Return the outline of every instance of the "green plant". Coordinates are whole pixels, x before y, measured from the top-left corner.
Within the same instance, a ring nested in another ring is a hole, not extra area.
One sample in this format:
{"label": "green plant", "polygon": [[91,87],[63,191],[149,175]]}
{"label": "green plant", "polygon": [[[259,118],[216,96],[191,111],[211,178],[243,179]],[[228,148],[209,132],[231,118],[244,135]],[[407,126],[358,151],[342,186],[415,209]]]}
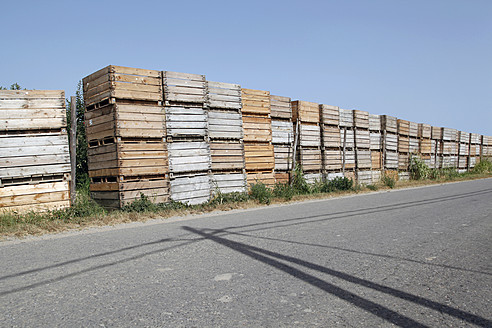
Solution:
{"label": "green plant", "polygon": [[428,179],[430,175],[430,169],[419,156],[412,154],[410,160],[409,170],[410,172],[411,178],[415,180],[419,180]]}
{"label": "green plant", "polygon": [[366,184],[366,188],[370,190],[374,191],[378,190],[378,186],[372,184],[368,184],[367,186]]}
{"label": "green plant", "polygon": [[301,165],[297,164],[293,171],[291,183],[291,185],[294,190],[296,194],[306,194],[310,193],[310,187],[305,178]]}
{"label": "green plant", "polygon": [[335,177],[334,179],[325,181],[321,189],[321,192],[325,192],[342,191],[349,190],[353,188],[353,180],[346,177]]}
{"label": "green plant", "polygon": [[123,206],[121,210],[125,212],[136,212],[140,213],[145,212],[154,212],[156,211],[160,208],[150,200],[147,196],[142,193],[140,193],[140,198],[139,198],[128,204]]}
{"label": "green plant", "polygon": [[256,200],[260,203],[265,204],[270,204],[272,199],[273,195],[272,191],[264,184],[260,182],[255,183],[257,184],[251,184],[250,192],[249,194],[251,198]]}
{"label": "green plant", "polygon": [[395,179],[392,178],[392,177],[385,175],[383,175],[382,178],[382,183],[386,186],[392,189],[395,187],[396,183]]}
{"label": "green plant", "polygon": [[490,159],[486,158],[484,158],[477,164],[474,167],[471,171],[472,173],[479,174],[488,173],[492,173],[492,162]]}
{"label": "green plant", "polygon": [[273,194],[275,197],[282,198],[286,200],[291,200],[295,193],[294,188],[292,187],[287,183],[276,183],[273,189]]}

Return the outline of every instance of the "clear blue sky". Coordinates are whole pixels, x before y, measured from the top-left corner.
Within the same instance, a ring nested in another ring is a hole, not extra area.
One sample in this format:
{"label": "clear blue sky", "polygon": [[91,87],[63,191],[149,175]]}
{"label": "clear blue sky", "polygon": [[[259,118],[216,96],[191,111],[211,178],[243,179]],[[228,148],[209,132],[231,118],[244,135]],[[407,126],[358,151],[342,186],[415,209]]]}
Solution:
{"label": "clear blue sky", "polygon": [[67,97],[73,94],[80,79],[109,64],[150,69],[205,74],[208,80],[239,83],[246,88],[269,90],[273,94],[380,114],[492,136],[492,0],[391,0],[281,1],[52,1],[2,1],[0,13],[1,40],[0,57],[0,85],[7,86],[15,82],[28,89],[64,89]]}

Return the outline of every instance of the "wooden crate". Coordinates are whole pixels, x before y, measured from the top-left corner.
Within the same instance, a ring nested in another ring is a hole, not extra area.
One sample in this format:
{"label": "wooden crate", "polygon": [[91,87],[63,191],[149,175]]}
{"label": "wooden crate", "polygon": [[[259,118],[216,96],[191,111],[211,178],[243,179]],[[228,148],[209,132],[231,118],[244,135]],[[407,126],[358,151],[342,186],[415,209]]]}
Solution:
{"label": "wooden crate", "polygon": [[240,85],[236,84],[217,82],[207,81],[207,106],[211,109],[238,110],[240,110],[242,105],[241,98],[241,89]]}
{"label": "wooden crate", "polygon": [[320,117],[319,104],[311,102],[297,100],[291,102],[292,106],[292,118],[293,122],[298,121],[304,123],[313,123],[317,124],[320,123]]}
{"label": "wooden crate", "polygon": [[242,115],[243,125],[243,129],[244,141],[251,142],[272,142],[272,125],[270,116],[259,115],[255,116],[251,115]]}
{"label": "wooden crate", "polygon": [[355,172],[350,170],[343,172],[344,177],[351,180],[355,183],[356,179],[355,176]]}
{"label": "wooden crate", "polygon": [[119,208],[141,198],[141,193],[154,203],[164,203],[169,201],[170,192],[169,187],[169,180],[168,175],[155,175],[153,176],[140,176],[126,177],[122,176],[116,177],[92,178],[90,187],[92,198],[101,205],[107,208]]}
{"label": "wooden crate", "polygon": [[357,168],[360,169],[371,169],[372,165],[371,155],[371,151],[368,149],[356,149],[357,161]]}
{"label": "wooden crate", "polygon": [[360,184],[365,185],[372,184],[373,182],[372,171],[368,170],[370,171],[358,171],[357,174],[357,182]]}
{"label": "wooden crate", "polygon": [[365,129],[359,129],[357,128],[354,133],[355,133],[355,138],[356,146],[357,148],[368,149],[370,148],[371,143],[369,130]]}
{"label": "wooden crate", "polygon": [[432,153],[432,146],[431,139],[420,139],[419,144],[419,153],[424,154],[428,154]]}
{"label": "wooden crate", "polygon": [[369,113],[365,111],[355,110],[353,110],[353,114],[354,116],[353,120],[354,124],[354,127],[364,129],[369,129]]}
{"label": "wooden crate", "polygon": [[443,141],[442,144],[442,154],[445,155],[454,155],[458,154],[458,143],[453,141]]}
{"label": "wooden crate", "polygon": [[369,114],[369,130],[374,131],[380,131],[381,129],[381,116],[379,115],[373,114]]}
{"label": "wooden crate", "polygon": [[372,183],[375,184],[379,183],[381,181],[382,173],[381,171],[377,170],[378,171],[373,170],[371,171],[372,175]]}
{"label": "wooden crate", "polygon": [[458,164],[458,156],[456,155],[443,155],[442,158],[442,167],[445,168],[457,168]]}
{"label": "wooden crate", "polygon": [[288,184],[290,181],[290,173],[286,172],[275,172],[275,177],[276,183]]}
{"label": "wooden crate", "polygon": [[192,74],[166,71],[162,71],[162,79],[164,94],[164,99],[167,105],[174,103],[188,103],[203,104],[207,101],[206,82],[205,75]]}
{"label": "wooden crate", "polygon": [[254,184],[261,183],[267,186],[272,187],[275,185],[275,175],[273,171],[248,171],[246,172],[247,178],[247,184],[249,188],[252,184]]}
{"label": "wooden crate", "polygon": [[292,117],[292,111],[291,98],[285,97],[280,96],[270,95],[271,113],[271,117],[274,118],[287,120],[291,121]]}
{"label": "wooden crate", "polygon": [[56,90],[0,90],[0,131],[8,131],[49,130],[60,130],[66,128],[67,124],[66,119],[66,113],[64,91]]}
{"label": "wooden crate", "polygon": [[132,139],[118,138],[109,143],[97,146],[90,146],[88,149],[88,157],[89,175],[91,178],[98,177],[113,177],[122,176],[126,177],[137,176],[142,176],[163,175],[169,173],[167,144],[160,139],[149,139],[145,140],[139,139]]}
{"label": "wooden crate", "polygon": [[69,174],[71,169],[69,152],[68,139],[66,133],[54,132],[49,133],[25,134],[4,134],[0,135],[0,179],[5,185],[7,180],[12,180],[22,178],[27,178],[32,176],[55,175],[60,175],[62,179],[64,174]]}
{"label": "wooden crate", "polygon": [[321,171],[322,167],[321,154],[321,148],[310,148],[299,146],[298,161],[302,167],[303,171],[307,172],[316,171]]}
{"label": "wooden crate", "polygon": [[410,175],[409,172],[405,171],[403,172],[398,172],[398,180],[403,181],[408,181],[410,179]]}
{"label": "wooden crate", "polygon": [[51,210],[68,207],[70,206],[69,183],[68,181],[58,181],[56,182],[46,182],[34,184],[24,184],[0,187],[0,212],[5,211],[10,211],[23,212],[41,210]]}
{"label": "wooden crate", "polygon": [[166,130],[165,123],[166,119],[163,107],[159,106],[136,104],[118,104],[105,106],[85,112],[85,123],[87,139],[89,142],[94,141],[117,137],[150,138],[161,138],[166,135]]}
{"label": "wooden crate", "polygon": [[310,172],[312,173],[305,173],[304,175],[304,179],[305,179],[307,183],[312,184],[317,183],[321,181],[322,181],[322,177],[323,177],[321,173],[314,173]]}
{"label": "wooden crate", "polygon": [[211,182],[211,187],[212,195],[217,196],[219,192],[225,194],[229,193],[238,192],[242,193],[247,191],[246,180],[246,174],[242,172],[231,172],[227,173],[223,172],[221,173],[213,173],[210,178]]}
{"label": "wooden crate", "polygon": [[431,139],[436,140],[442,140],[442,128],[433,126],[431,128]]}
{"label": "wooden crate", "polygon": [[355,146],[355,142],[354,131],[343,128],[341,128],[340,131],[340,146],[343,148],[345,145],[345,148],[354,148]]}
{"label": "wooden crate", "polygon": [[430,125],[429,124],[425,124],[421,123],[419,124],[418,125],[418,136],[419,138],[423,138],[430,139],[432,134],[432,129]]}
{"label": "wooden crate", "polygon": [[272,144],[266,143],[248,143],[244,142],[244,147],[245,167],[247,171],[273,171],[275,165],[274,148]]}
{"label": "wooden crate", "polygon": [[382,169],[382,164],[381,166],[382,160],[382,153],[379,151],[371,151],[371,168],[377,170]]}
{"label": "wooden crate", "polygon": [[323,169],[324,171],[328,171],[341,170],[342,166],[342,159],[341,152],[339,148],[331,149],[324,148],[322,152],[323,160]]}
{"label": "wooden crate", "polygon": [[410,128],[410,122],[405,120],[399,119],[397,121],[398,133],[399,135],[408,136],[409,136]]}
{"label": "wooden crate", "polygon": [[243,115],[261,115],[270,116],[271,112],[270,97],[270,92],[266,91],[247,89],[241,89],[242,99],[242,110]]}
{"label": "wooden crate", "polygon": [[419,134],[419,124],[414,122],[409,122],[409,135],[410,137],[417,138]]}
{"label": "wooden crate", "polygon": [[468,156],[470,153],[470,145],[467,143],[459,143],[458,150],[458,154],[461,156],[466,155],[464,156]]}
{"label": "wooden crate", "polygon": [[274,144],[275,167],[275,171],[288,171],[292,170],[293,166],[292,164],[293,162],[293,147],[290,145],[284,145]]}
{"label": "wooden crate", "polygon": [[208,130],[208,124],[207,113],[204,109],[200,107],[169,106],[165,108],[166,120],[167,136],[174,138],[184,137],[203,138],[207,136]]}
{"label": "wooden crate", "polygon": [[301,123],[299,126],[299,144],[304,147],[321,147],[321,132],[319,124],[307,123]]}
{"label": "wooden crate", "polygon": [[403,153],[408,153],[409,151],[409,138],[401,135],[399,135],[398,138],[398,152]]}
{"label": "wooden crate", "polygon": [[355,154],[355,150],[353,149],[345,149],[345,151],[342,150],[342,168],[349,169],[355,169],[356,165]]}
{"label": "wooden crate", "polygon": [[201,141],[193,141],[191,142],[173,142],[168,144],[169,162],[169,169],[171,174],[175,174],[193,172],[201,172],[211,170],[211,155],[210,146],[207,142]]}
{"label": "wooden crate", "polygon": [[397,151],[398,149],[398,135],[390,133],[387,133],[384,135],[383,146],[382,148],[389,151]]}
{"label": "wooden crate", "polygon": [[370,132],[370,149],[373,150],[381,150],[382,148],[382,137],[380,132]]}
{"label": "wooden crate", "polygon": [[386,115],[382,115],[381,118],[381,129],[387,132],[395,134],[398,133],[397,117],[394,117]]}
{"label": "wooden crate", "polygon": [[386,151],[384,154],[384,168],[387,169],[398,169],[398,160],[399,160],[398,156],[398,152],[394,151]]}
{"label": "wooden crate", "polygon": [[468,167],[468,156],[459,156],[458,163],[458,168],[465,169]]}
{"label": "wooden crate", "polygon": [[399,152],[398,155],[398,169],[400,170],[407,171],[409,166],[410,153],[403,153]]}
{"label": "wooden crate", "polygon": [[470,143],[473,144],[480,144],[480,135],[475,133],[471,133],[470,136]]}
{"label": "wooden crate", "polygon": [[321,122],[322,124],[330,126],[334,126],[338,127],[339,123],[339,107],[335,106],[321,104],[320,106],[319,104]]}
{"label": "wooden crate", "polygon": [[214,171],[230,171],[232,170],[237,171],[241,171],[245,168],[244,155],[244,150],[243,143],[238,141],[222,141],[222,142],[211,140],[210,142],[211,164],[211,169]]}
{"label": "wooden crate", "polygon": [[354,117],[353,110],[344,109],[340,108],[339,111],[339,126],[342,127],[353,127],[354,125]]}
{"label": "wooden crate", "polygon": [[458,139],[460,143],[470,143],[470,138],[471,134],[467,132],[462,131],[458,131],[458,135],[459,139]]}
{"label": "wooden crate", "polygon": [[383,174],[383,176],[389,177],[390,178],[396,181],[400,180],[399,179],[398,172],[397,170],[385,170]]}
{"label": "wooden crate", "polygon": [[211,191],[210,178],[208,174],[195,174],[197,175],[185,176],[176,176],[170,180],[171,199],[174,201],[181,202],[190,205],[194,205],[201,204],[206,202],[210,199]]}
{"label": "wooden crate", "polygon": [[272,144],[293,144],[294,140],[294,136],[293,125],[291,121],[283,120],[279,120],[271,119],[272,139]]}
{"label": "wooden crate", "polygon": [[240,112],[224,111],[210,110],[208,113],[208,134],[211,139],[243,139],[243,134],[242,117]]}
{"label": "wooden crate", "polygon": [[329,180],[333,180],[339,178],[343,178],[344,176],[343,172],[329,172],[325,174],[325,179],[329,181]]}
{"label": "wooden crate", "polygon": [[410,137],[409,140],[409,152],[412,153],[419,153],[419,139],[418,139],[415,137]]}
{"label": "wooden crate", "polygon": [[479,156],[480,154],[480,147],[479,145],[471,144],[470,143],[470,148],[469,150],[470,156]]}
{"label": "wooden crate", "polygon": [[158,102],[163,100],[162,83],[161,72],[159,71],[125,67],[110,65],[88,76],[83,79],[83,88],[85,105],[90,109],[95,105],[101,103],[113,103],[118,99]]}
{"label": "wooden crate", "polygon": [[340,130],[338,126],[334,126],[328,125],[323,124],[321,127],[322,141],[322,146],[331,148],[336,147],[340,147],[341,143]]}
{"label": "wooden crate", "polygon": [[456,129],[448,128],[442,128],[442,140],[447,141],[457,141],[458,139],[458,132]]}
{"label": "wooden crate", "polygon": [[471,168],[475,167],[479,160],[479,157],[469,157],[469,168]]}

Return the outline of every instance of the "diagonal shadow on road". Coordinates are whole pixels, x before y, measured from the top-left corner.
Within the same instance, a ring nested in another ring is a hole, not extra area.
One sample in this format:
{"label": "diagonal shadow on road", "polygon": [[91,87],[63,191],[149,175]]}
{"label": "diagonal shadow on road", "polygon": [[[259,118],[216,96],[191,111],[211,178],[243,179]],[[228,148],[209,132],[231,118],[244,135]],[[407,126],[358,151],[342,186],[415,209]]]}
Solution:
{"label": "diagonal shadow on road", "polygon": [[424,327],[426,326],[400,314],[381,305],[368,300],[286,264],[278,261],[281,260],[296,264],[312,270],[318,271],[349,282],[381,292],[449,315],[467,322],[485,327],[492,327],[492,321],[465,311],[396,289],[389,287],[367,280],[356,277],[343,272],[327,268],[304,260],[270,251],[257,247],[220,237],[214,234],[224,232],[219,229],[213,233],[207,233],[201,230],[196,229],[186,226],[182,226],[184,230],[194,233],[204,238],[215,242],[249,257],[278,269],[294,277],[323,290],[394,324],[403,327]]}

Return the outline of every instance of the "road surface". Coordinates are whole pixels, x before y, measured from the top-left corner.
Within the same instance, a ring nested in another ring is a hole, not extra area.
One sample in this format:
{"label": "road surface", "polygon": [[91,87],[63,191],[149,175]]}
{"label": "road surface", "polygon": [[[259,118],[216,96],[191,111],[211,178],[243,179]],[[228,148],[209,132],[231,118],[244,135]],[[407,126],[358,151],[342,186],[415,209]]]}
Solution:
{"label": "road surface", "polygon": [[210,215],[175,219],[38,238],[0,243],[0,327],[339,327],[492,327],[492,179],[487,179],[405,190],[401,190]]}

